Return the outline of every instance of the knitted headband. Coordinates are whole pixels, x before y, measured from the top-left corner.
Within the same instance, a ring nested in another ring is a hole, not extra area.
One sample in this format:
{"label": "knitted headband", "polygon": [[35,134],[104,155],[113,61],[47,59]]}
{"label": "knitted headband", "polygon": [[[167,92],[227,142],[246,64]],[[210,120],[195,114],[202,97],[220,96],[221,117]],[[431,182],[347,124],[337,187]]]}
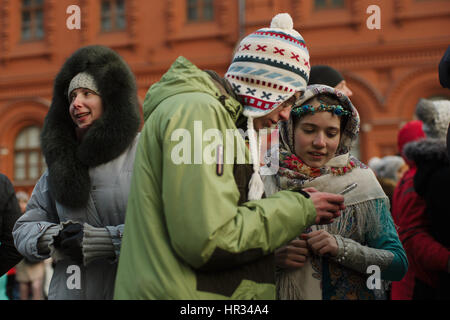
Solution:
{"label": "knitted headband", "polygon": [[99,91],[94,78],[88,73],[84,72],[81,72],[76,75],[71,81],[69,86],[68,93],[69,101],[70,99],[70,95],[73,90],[80,88],[85,88],[91,90],[97,94],[99,95]]}
{"label": "knitted headband", "polygon": [[300,117],[308,113],[315,114],[315,112],[321,112],[326,111],[334,114],[338,116],[347,116],[351,115],[351,112],[344,109],[342,105],[328,105],[323,103],[319,103],[321,104],[317,107],[316,107],[312,105],[303,105],[292,110],[292,114],[297,115],[295,116]]}

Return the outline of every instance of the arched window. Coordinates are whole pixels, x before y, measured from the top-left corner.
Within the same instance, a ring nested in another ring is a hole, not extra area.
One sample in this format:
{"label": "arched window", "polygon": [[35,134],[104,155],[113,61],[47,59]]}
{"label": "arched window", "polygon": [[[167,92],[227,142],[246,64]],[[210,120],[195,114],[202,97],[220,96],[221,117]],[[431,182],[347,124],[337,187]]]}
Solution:
{"label": "arched window", "polygon": [[187,0],[187,20],[190,22],[210,21],[214,20],[214,0]]}
{"label": "arched window", "polygon": [[35,182],[43,174],[46,169],[45,161],[40,148],[40,135],[41,129],[35,125],[24,129],[19,133],[15,141],[14,152],[14,178],[15,182],[21,182],[26,183]]}

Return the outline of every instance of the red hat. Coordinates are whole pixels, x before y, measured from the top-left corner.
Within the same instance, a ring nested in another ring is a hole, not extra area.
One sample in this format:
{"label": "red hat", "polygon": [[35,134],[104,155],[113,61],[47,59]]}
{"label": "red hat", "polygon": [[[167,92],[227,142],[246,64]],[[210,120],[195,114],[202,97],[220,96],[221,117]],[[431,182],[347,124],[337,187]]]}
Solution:
{"label": "red hat", "polygon": [[425,134],[423,130],[423,125],[422,121],[416,120],[414,120],[407,123],[402,127],[398,133],[398,139],[397,137],[398,145],[398,149],[403,158],[407,161],[408,161],[404,155],[403,152],[403,148],[405,144],[421,139],[425,138]]}

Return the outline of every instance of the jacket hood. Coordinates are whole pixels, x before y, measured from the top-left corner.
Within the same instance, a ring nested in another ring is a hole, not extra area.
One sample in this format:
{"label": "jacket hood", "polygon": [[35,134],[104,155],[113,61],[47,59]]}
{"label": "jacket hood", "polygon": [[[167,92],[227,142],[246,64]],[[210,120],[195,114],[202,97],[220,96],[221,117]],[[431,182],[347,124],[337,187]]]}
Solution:
{"label": "jacket hood", "polygon": [[169,69],[162,77],[160,81],[151,86],[147,93],[143,106],[144,117],[145,121],[152,114],[162,101],[172,96],[183,93],[194,92],[202,92],[210,95],[218,99],[224,106],[236,122],[242,111],[242,105],[235,99],[216,81],[206,72],[201,70],[184,57],[179,56]]}
{"label": "jacket hood", "polygon": [[[106,163],[122,154],[133,141],[139,129],[140,119],[137,91],[134,77],[130,69],[123,59],[115,52],[107,47],[99,46],[88,46],[78,50],[66,61],[55,79],[52,102],[44,123],[41,139],[42,150],[48,166],[50,190],[55,199],[62,204],[71,207],[83,207],[87,202],[90,190],[90,182],[88,168]],[[101,97],[104,110],[100,118],[94,122],[84,136],[80,143],[77,139],[74,124],[69,113],[68,89],[71,81],[79,72],[85,72],[91,75],[97,84]]]}
{"label": "jacket hood", "polygon": [[446,142],[441,139],[436,139],[428,138],[422,140],[411,142],[405,145],[404,149],[404,153],[406,157],[412,161],[419,167],[427,165],[436,167],[442,165],[450,165],[449,158],[447,151]]}

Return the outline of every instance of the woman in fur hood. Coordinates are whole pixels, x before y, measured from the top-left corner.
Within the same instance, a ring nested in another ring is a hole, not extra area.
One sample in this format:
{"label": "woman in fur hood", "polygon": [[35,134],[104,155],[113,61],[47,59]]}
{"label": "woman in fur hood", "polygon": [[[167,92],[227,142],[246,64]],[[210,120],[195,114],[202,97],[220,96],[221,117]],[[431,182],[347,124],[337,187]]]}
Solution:
{"label": "woman in fur hood", "polygon": [[56,264],[49,291],[49,299],[112,299],[114,283],[120,249],[130,182],[138,136],[140,117],[135,80],[131,70],[120,56],[111,49],[100,46],[88,46],[78,50],[66,61],[55,80],[53,100],[45,120],[41,140],[41,144],[48,168],[35,187],[25,213],[16,223],[13,233],[16,246],[24,256],[33,261],[44,260],[51,256]]}

